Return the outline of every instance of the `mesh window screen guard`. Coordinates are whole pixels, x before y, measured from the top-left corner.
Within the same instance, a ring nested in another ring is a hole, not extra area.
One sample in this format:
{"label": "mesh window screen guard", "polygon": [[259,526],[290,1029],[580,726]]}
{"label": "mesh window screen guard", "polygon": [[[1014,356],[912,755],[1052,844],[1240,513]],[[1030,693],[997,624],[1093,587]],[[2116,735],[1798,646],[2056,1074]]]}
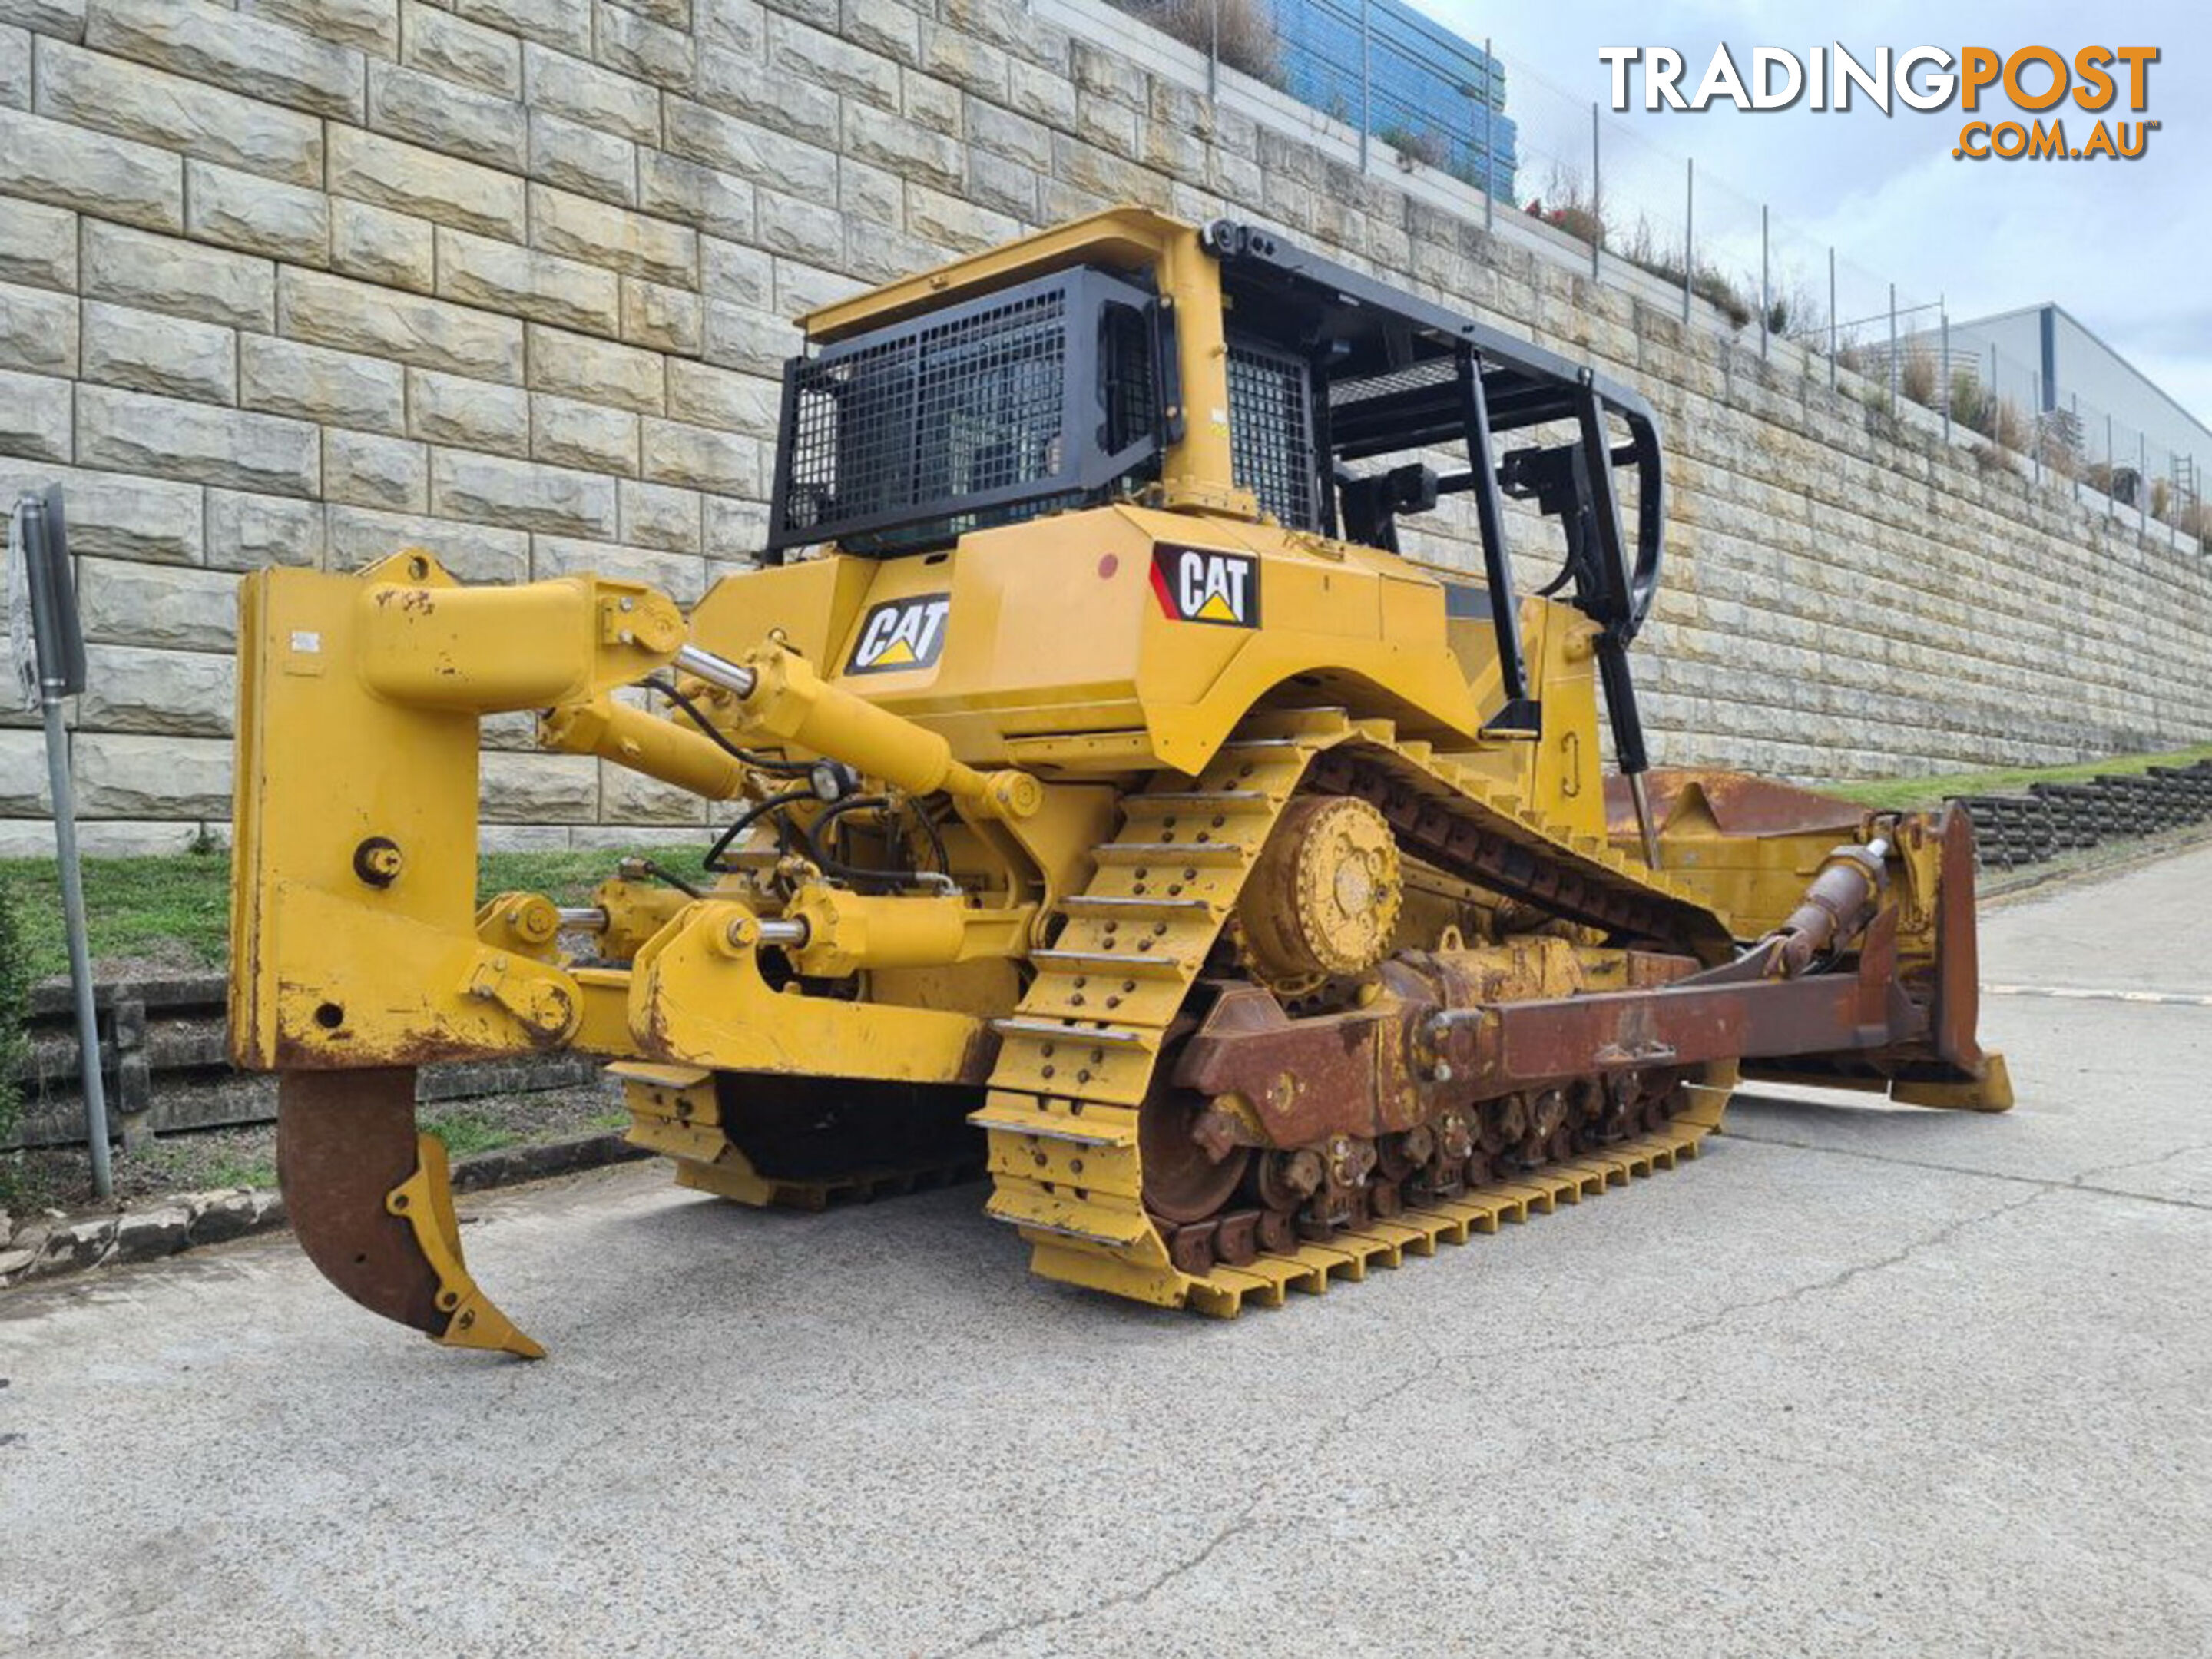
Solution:
{"label": "mesh window screen guard", "polygon": [[1075,504],[1155,453],[1158,406],[1148,295],[1096,271],[1075,270],[957,305],[834,345],[789,366],[770,545],[777,548],[834,540],[854,552],[896,552],[946,544],[963,531]]}
{"label": "mesh window screen guard", "polygon": [[1231,339],[1229,359],[1233,483],[1255,493],[1262,509],[1292,528],[1316,529],[1316,477],[1309,367],[1301,358],[1250,343]]}

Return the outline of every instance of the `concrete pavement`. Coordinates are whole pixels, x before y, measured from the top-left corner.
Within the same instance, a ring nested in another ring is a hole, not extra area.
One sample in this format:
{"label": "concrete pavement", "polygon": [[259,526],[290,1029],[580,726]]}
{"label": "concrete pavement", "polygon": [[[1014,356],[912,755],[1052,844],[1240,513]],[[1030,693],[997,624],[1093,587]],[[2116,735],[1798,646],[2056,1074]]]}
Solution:
{"label": "concrete pavement", "polygon": [[[468,1203],[477,1276],[554,1356],[534,1367],[438,1350],[344,1304],[280,1237],[0,1299],[0,1651],[52,1656],[143,1652],[1146,1655],[1525,1652],[1610,1654],[2201,1654],[2212,1644],[2212,1008],[2006,995],[1986,1006],[1985,1032],[2008,1051],[2022,1103],[2005,1118],[1740,1098],[1727,1137],[1681,1172],[1228,1326],[1138,1310],[1028,1279],[1016,1241],[980,1217],[977,1188],[816,1217],[746,1212],[675,1191],[650,1164]],[[2197,939],[2212,909],[2212,850],[1995,912],[1985,928],[1984,978],[2014,985],[2212,994]]]}

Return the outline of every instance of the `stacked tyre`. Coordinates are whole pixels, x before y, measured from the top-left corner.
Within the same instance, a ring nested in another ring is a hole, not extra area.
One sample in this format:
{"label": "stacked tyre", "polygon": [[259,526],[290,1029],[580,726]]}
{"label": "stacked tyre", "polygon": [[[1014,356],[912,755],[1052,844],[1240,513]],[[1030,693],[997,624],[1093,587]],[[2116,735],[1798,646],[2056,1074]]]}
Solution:
{"label": "stacked tyre", "polygon": [[2086,783],[2036,782],[2025,795],[1954,796],[1948,799],[1968,810],[1975,826],[1980,861],[1985,868],[2012,868],[2041,862],[2067,850],[2092,847],[2104,842],[2172,831],[2212,820],[2212,759],[2185,767],[2154,767],[2141,775],[2101,775]]}

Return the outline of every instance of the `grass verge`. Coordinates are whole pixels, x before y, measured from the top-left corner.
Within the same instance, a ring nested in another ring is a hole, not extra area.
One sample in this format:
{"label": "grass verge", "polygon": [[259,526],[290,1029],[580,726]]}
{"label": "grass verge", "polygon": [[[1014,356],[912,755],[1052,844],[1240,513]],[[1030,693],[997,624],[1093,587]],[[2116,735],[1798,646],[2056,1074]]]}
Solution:
{"label": "grass verge", "polygon": [[2179,750],[2117,757],[2043,768],[2014,768],[1938,775],[1816,785],[1824,793],[1872,807],[1899,811],[1937,805],[1950,796],[2024,793],[2033,783],[2087,781],[2100,775],[2136,775],[2154,766],[2187,766],[2200,760],[2212,759],[2212,744]]}
{"label": "grass verge", "polygon": [[[225,848],[159,856],[86,860],[83,876],[90,946],[95,962],[133,959],[187,970],[221,966],[228,950],[229,859]],[[564,904],[580,903],[628,852],[658,857],[679,870],[695,860],[664,847],[486,854],[479,859],[478,890],[484,895],[511,890],[538,890]],[[0,860],[0,878],[15,905],[31,976],[36,980],[68,971],[58,871],[55,860]]]}

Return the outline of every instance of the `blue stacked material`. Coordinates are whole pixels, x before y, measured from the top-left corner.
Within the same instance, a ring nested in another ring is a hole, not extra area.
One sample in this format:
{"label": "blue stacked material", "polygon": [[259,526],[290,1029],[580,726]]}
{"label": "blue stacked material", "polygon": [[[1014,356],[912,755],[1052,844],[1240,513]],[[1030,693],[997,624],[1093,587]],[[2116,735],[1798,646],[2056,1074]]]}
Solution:
{"label": "blue stacked material", "polygon": [[[1280,83],[1291,96],[1357,128],[1364,121],[1370,134],[1505,199],[1515,198],[1516,124],[1504,113],[1506,88],[1503,65],[1480,48],[1399,0],[1272,0]],[[1363,97],[1363,54],[1370,82]]]}

